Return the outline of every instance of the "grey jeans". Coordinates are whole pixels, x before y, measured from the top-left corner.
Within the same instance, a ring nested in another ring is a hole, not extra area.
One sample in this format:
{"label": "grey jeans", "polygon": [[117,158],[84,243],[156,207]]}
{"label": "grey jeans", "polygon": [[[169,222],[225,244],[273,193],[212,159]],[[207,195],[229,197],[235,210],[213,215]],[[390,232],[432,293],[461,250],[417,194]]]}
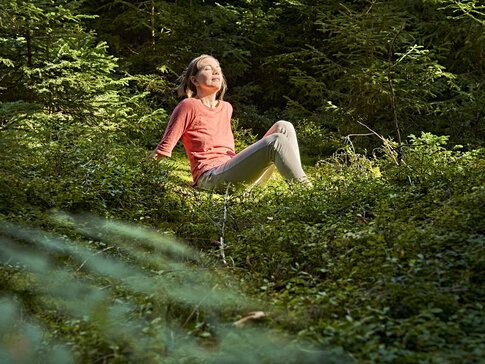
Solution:
{"label": "grey jeans", "polygon": [[232,159],[221,165],[205,172],[200,176],[197,182],[197,186],[205,189],[209,189],[221,187],[224,183],[229,182],[233,183],[264,184],[270,177],[276,165],[276,167],[283,177],[289,181],[297,180],[310,184],[306,175],[302,169],[296,133],[292,124],[286,121],[278,121],[271,127],[262,139],[235,155]]}

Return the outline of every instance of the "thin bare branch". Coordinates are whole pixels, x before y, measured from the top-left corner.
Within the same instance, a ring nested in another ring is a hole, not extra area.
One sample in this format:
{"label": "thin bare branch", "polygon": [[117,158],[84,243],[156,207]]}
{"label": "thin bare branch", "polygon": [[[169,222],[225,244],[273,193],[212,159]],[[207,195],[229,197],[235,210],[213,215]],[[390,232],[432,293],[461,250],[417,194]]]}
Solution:
{"label": "thin bare branch", "polygon": [[373,8],[373,7],[375,4],[377,0],[371,0],[371,4],[368,10],[367,10],[365,14],[368,14]]}
{"label": "thin bare branch", "polygon": [[403,23],[391,42],[389,49],[388,58],[388,81],[391,97],[391,108],[392,108],[394,124],[398,140],[399,145],[401,145],[401,138],[399,126],[398,121],[397,108],[395,94],[394,89],[392,83],[392,78],[391,71],[392,63],[393,49],[398,36],[404,29],[406,23]]}
{"label": "thin bare branch", "polygon": [[377,136],[383,143],[384,145],[388,150],[391,157],[396,165],[398,166],[400,165],[395,156],[396,155],[398,154],[395,150],[390,144],[388,140],[363,123],[358,120],[356,120],[357,123],[361,125],[367,129],[373,134]]}

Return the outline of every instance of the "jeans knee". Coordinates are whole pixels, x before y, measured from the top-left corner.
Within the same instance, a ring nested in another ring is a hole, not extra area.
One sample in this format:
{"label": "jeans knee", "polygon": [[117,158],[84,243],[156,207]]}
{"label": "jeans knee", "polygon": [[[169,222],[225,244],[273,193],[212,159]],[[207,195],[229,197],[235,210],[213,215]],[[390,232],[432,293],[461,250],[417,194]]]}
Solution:
{"label": "jeans knee", "polygon": [[282,120],[280,120],[275,123],[277,128],[278,132],[283,132],[285,131],[290,132],[294,132],[294,127],[292,123],[288,121]]}
{"label": "jeans knee", "polygon": [[276,144],[284,137],[284,135],[278,132],[271,134],[263,139],[268,146],[272,148],[275,148]]}
{"label": "jeans knee", "polygon": [[274,161],[274,153],[278,153],[282,146],[286,144],[286,140],[287,138],[283,133],[279,132],[276,132],[264,138],[265,143],[267,146],[268,150],[273,156],[271,159],[273,159]]}
{"label": "jeans knee", "polygon": [[285,129],[287,130],[279,132],[273,134],[271,140],[272,141],[271,145],[274,150],[276,153],[280,153],[281,151],[282,150],[287,148],[290,144],[290,142],[286,132],[289,130]]}

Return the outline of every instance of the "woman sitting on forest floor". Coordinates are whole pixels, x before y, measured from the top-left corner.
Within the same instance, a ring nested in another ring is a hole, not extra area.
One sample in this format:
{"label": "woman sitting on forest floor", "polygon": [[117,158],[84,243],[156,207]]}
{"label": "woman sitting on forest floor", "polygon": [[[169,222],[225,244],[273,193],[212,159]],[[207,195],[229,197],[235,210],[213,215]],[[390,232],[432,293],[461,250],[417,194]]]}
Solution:
{"label": "woman sitting on forest floor", "polygon": [[180,83],[177,89],[179,96],[187,96],[175,107],[161,141],[149,157],[158,160],[163,157],[170,157],[175,144],[181,138],[189,159],[193,181],[192,185],[206,189],[220,188],[226,182],[234,183],[262,184],[267,181],[276,167],[287,181],[299,181],[308,186],[312,186],[301,166],[297,137],[293,125],[286,121],[278,121],[268,131],[262,139],[236,154],[234,139],[231,127],[232,105],[223,100],[227,85],[219,63],[213,56],[202,55],[192,60],[179,79]]}

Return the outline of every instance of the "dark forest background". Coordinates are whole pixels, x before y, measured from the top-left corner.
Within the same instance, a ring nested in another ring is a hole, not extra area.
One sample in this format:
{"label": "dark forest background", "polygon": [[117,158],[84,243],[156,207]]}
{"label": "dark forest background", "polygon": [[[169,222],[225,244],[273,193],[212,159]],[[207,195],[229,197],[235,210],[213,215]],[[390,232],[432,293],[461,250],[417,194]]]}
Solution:
{"label": "dark forest background", "polygon": [[[485,356],[484,280],[485,188],[484,182],[485,100],[485,5],[480,0],[240,0],[232,1],[0,0],[0,292],[0,362],[120,362],[400,362],[480,362]],[[223,194],[192,189],[184,149],[178,144],[172,159],[159,164],[144,161],[159,141],[178,98],[175,92],[178,77],[191,59],[205,52],[219,59],[229,86],[225,99],[234,105],[233,126],[238,151],[259,138],[278,119],[290,120],[297,129],[304,167],[315,187],[309,190],[287,185],[277,174],[267,187],[250,189],[231,187]]]}
{"label": "dark forest background", "polygon": [[[42,105],[50,111],[75,116],[82,121],[95,119],[95,111],[88,106],[103,99],[103,107],[115,106],[116,96],[143,95],[142,101],[152,113],[163,108],[168,114],[177,101],[172,90],[177,77],[192,58],[204,52],[221,60],[230,88],[227,99],[233,103],[241,125],[260,133],[278,116],[323,132],[340,136],[365,131],[355,120],[361,121],[381,135],[397,140],[424,131],[450,136],[452,142],[477,144],[483,141],[484,57],[483,6],[476,1],[310,1],[152,1],[69,1],[2,2],[2,101]],[[2,124],[8,124],[8,114],[2,118]]]}

